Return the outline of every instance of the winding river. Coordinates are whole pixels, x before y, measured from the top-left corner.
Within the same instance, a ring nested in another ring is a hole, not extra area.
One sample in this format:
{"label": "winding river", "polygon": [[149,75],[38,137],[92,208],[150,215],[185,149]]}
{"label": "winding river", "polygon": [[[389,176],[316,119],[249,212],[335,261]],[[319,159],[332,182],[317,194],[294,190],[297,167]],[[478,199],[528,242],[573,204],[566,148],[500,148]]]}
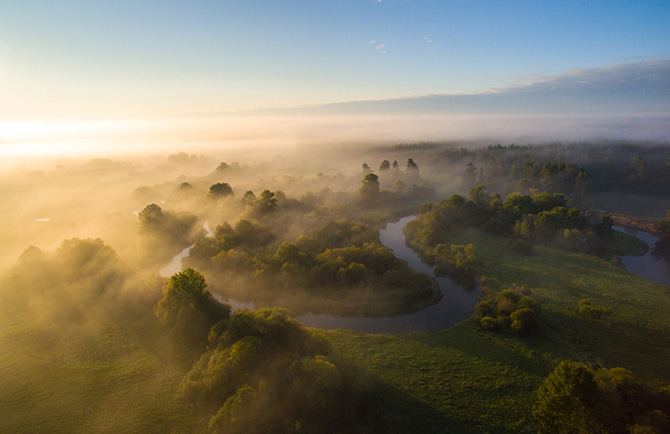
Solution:
{"label": "winding river", "polygon": [[[423,263],[416,253],[406,245],[403,230],[405,225],[417,217],[411,216],[389,224],[380,231],[380,239],[383,245],[393,250],[397,257],[408,262],[411,267],[435,278],[444,296],[438,303],[413,313],[399,315],[388,317],[344,317],[327,314],[306,313],[295,318],[306,326],[324,329],[343,329],[366,333],[386,333],[395,334],[422,331],[433,332],[445,329],[469,317],[474,311],[479,289],[468,292],[447,278],[434,276],[434,268]],[[670,286],[670,269],[667,262],[653,254],[653,248],[659,239],[646,232],[628,230],[614,225],[614,229],[636,237],[652,247],[644,256],[625,256],[620,259],[628,271],[640,276]],[[167,277],[182,270],[182,258],[186,258],[193,246],[189,246],[174,257],[170,264],[160,270],[159,275]],[[235,310],[255,307],[253,302],[241,302],[233,299],[223,300],[217,296],[220,301],[225,301]],[[204,228],[207,232],[207,236],[214,236],[206,222]]]}
{"label": "winding river", "polygon": [[626,269],[632,273],[650,280],[670,286],[670,269],[667,261],[653,253],[655,245],[659,240],[659,238],[646,232],[631,230],[613,225],[613,229],[633,236],[641,240],[651,247],[645,255],[639,256],[623,256],[621,260]]}
{"label": "winding river", "polygon": [[[419,271],[434,277],[438,283],[443,295],[442,299],[438,303],[413,313],[399,315],[388,317],[344,317],[326,314],[318,314],[308,313],[295,317],[300,322],[306,326],[324,329],[343,329],[366,333],[389,333],[394,334],[421,331],[435,332],[449,327],[469,317],[474,311],[479,288],[472,291],[466,291],[446,277],[435,277],[433,267],[424,264],[415,252],[406,245],[403,227],[417,216],[410,216],[393,223],[388,223],[386,227],[380,231],[380,239],[383,245],[393,250],[397,257],[408,262],[410,266]],[[181,260],[187,256],[193,246],[189,246],[176,255],[169,265],[160,270],[159,274],[164,277],[168,277],[182,270]],[[250,302],[246,303],[231,299],[227,300],[219,299],[228,303],[235,310],[256,307]],[[209,236],[213,236],[206,222],[205,227]]]}
{"label": "winding river", "polygon": [[[389,333],[394,334],[421,331],[435,332],[449,327],[469,317],[474,311],[479,289],[467,292],[447,278],[443,277],[435,277],[443,294],[443,298],[438,303],[413,313],[398,315],[390,317],[343,317],[325,314],[307,314],[298,316],[297,320],[307,326],[325,329],[343,329],[366,333]],[[397,257],[408,262],[411,267],[430,276],[434,276],[433,267],[424,264],[415,252],[408,247],[405,242],[405,237],[402,230],[407,223],[414,220],[417,216],[410,216],[393,223],[388,223],[386,227],[380,231],[380,239],[383,245],[393,250]]]}

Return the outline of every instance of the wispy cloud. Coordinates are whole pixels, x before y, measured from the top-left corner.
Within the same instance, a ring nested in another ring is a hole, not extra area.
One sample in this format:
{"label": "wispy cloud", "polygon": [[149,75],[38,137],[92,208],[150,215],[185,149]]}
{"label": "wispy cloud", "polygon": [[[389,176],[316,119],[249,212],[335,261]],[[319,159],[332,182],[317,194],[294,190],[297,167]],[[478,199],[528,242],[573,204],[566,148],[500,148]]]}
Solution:
{"label": "wispy cloud", "polygon": [[384,44],[380,44],[376,46],[375,49],[380,50],[385,48],[385,45]]}
{"label": "wispy cloud", "polygon": [[371,40],[367,42],[367,46],[368,45],[376,44],[378,42],[375,40]]}
{"label": "wispy cloud", "polygon": [[554,90],[563,89],[592,88],[637,88],[641,86],[654,84],[666,89],[670,89],[670,59],[661,59],[648,61],[619,64],[596,68],[573,69],[560,74],[527,76],[523,77],[512,84],[494,89],[494,92]]}
{"label": "wispy cloud", "polygon": [[424,39],[423,40],[427,43],[431,43],[432,41],[432,39],[430,39],[426,36],[422,38]]}

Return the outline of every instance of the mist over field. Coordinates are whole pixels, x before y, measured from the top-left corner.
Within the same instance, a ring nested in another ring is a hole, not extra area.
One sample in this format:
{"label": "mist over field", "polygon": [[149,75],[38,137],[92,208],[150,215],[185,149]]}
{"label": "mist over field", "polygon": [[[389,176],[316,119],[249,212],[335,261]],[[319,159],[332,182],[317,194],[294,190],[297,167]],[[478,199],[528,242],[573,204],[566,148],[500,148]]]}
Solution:
{"label": "mist over field", "polygon": [[670,12],[669,2],[545,2],[364,0],[331,2],[295,0],[276,2],[117,0],[113,2],[35,0],[0,3],[0,394],[0,433],[423,434],[670,434]]}

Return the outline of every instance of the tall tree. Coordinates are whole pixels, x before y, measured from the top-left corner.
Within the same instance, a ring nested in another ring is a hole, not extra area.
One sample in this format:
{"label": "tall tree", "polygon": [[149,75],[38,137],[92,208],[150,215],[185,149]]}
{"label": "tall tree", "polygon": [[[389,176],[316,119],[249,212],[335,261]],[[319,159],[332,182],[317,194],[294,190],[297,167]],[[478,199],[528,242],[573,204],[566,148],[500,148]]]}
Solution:
{"label": "tall tree", "polygon": [[366,200],[372,200],[376,199],[379,194],[380,188],[378,178],[376,174],[369,173],[364,176],[361,187],[360,187],[359,191],[361,199]]}

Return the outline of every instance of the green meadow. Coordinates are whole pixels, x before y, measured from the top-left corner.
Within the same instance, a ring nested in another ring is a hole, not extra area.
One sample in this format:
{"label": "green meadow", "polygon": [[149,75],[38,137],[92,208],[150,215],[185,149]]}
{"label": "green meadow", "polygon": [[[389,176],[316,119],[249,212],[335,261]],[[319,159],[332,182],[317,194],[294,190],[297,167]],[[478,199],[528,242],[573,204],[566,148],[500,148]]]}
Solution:
{"label": "green meadow", "polygon": [[[392,400],[416,412],[406,420],[397,412],[397,432],[486,432],[497,433],[534,432],[531,412],[539,385],[561,360],[574,360],[607,367],[624,367],[645,383],[656,386],[670,385],[670,288],[638,277],[615,265],[607,258],[538,246],[533,256],[521,256],[509,251],[506,239],[475,229],[465,229],[448,243],[461,244],[472,243],[476,246],[478,259],[477,272],[486,282],[484,291],[494,293],[513,285],[523,285],[540,304],[540,327],[526,336],[480,330],[472,318],[440,333],[416,333],[404,335],[367,335],[343,331],[323,332],[330,340],[338,357],[366,372],[395,391]],[[610,309],[604,319],[597,320],[578,314],[578,302],[583,299],[589,299],[593,306]],[[615,241],[618,250],[625,246],[641,254],[639,243],[618,235]]]}

